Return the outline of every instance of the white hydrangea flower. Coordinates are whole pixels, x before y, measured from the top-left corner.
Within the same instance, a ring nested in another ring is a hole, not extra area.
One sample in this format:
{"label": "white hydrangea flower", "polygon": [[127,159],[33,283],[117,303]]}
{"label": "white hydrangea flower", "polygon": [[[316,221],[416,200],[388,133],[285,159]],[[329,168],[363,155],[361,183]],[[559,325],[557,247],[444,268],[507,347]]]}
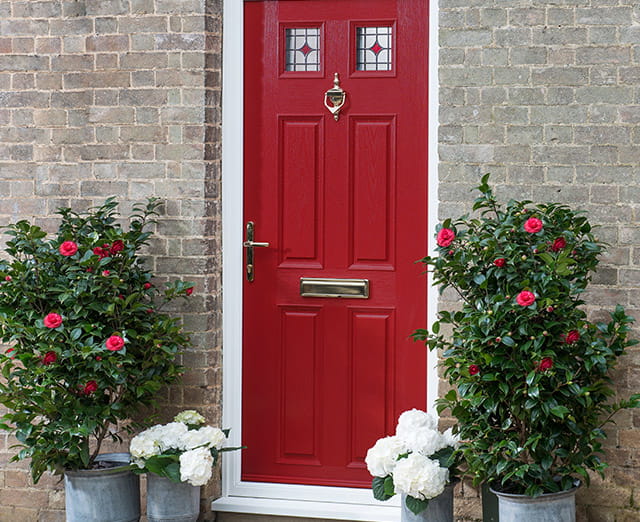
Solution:
{"label": "white hydrangea flower", "polygon": [[404,438],[408,435],[419,429],[424,428],[435,430],[437,427],[438,420],[436,416],[431,413],[427,413],[423,411],[414,408],[414,409],[403,412],[399,417],[396,432],[399,437]]}
{"label": "white hydrangea flower", "polygon": [[408,449],[404,441],[396,436],[389,436],[378,440],[373,447],[368,450],[365,461],[370,474],[377,477],[385,477],[393,472],[397,462],[398,456],[402,454],[407,453]]}
{"label": "white hydrangea flower", "polygon": [[442,435],[444,447],[450,447],[457,448],[460,443],[460,438],[459,434],[453,434],[452,428],[448,428]]}
{"label": "white hydrangea flower", "polygon": [[209,450],[205,448],[198,448],[192,450],[186,451],[179,456],[180,464],[180,473],[182,482],[187,482],[194,486],[201,486],[206,484],[212,476],[213,462],[213,458]]}
{"label": "white hydrangea flower", "polygon": [[134,461],[139,467],[144,467],[143,460],[161,453],[160,445],[154,437],[152,433],[145,431],[134,437],[130,443],[130,450],[129,450]]}
{"label": "white hydrangea flower", "polygon": [[174,419],[175,422],[180,422],[192,426],[197,426],[205,423],[205,418],[201,414],[194,410],[184,410],[175,416]]}
{"label": "white hydrangea flower", "polygon": [[209,426],[205,426],[197,430],[189,430],[180,439],[181,449],[190,450],[199,447],[204,447],[209,448],[214,447],[219,450],[224,444],[226,437],[224,433],[221,429]]}
{"label": "white hydrangea flower", "polygon": [[163,452],[169,449],[180,449],[182,437],[188,432],[188,427],[184,424],[180,422],[172,422],[167,424],[154,427],[154,436],[156,436],[161,448]]}
{"label": "white hydrangea flower", "polygon": [[432,455],[439,450],[445,447],[443,436],[439,431],[425,427],[421,427],[398,437],[403,440],[408,448],[413,452],[418,452],[427,457]]}
{"label": "white hydrangea flower", "polygon": [[441,468],[438,463],[419,453],[412,453],[408,458],[400,460],[396,466],[393,475],[394,489],[398,492],[404,493],[420,500],[432,499],[439,495],[443,492],[449,477],[449,470],[445,468]]}

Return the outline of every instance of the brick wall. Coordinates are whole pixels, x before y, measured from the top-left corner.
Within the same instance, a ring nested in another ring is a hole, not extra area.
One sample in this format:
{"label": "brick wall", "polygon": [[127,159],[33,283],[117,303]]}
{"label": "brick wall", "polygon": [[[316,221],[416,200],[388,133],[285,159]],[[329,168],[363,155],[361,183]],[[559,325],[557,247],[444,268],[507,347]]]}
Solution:
{"label": "brick wall", "polygon": [[[587,209],[593,223],[601,224],[600,237],[612,245],[585,297],[590,314],[597,318],[620,302],[640,320],[640,226],[640,128],[640,7],[632,0],[563,0],[552,2],[533,0],[440,0],[440,74],[439,193],[441,218],[460,215],[461,206],[469,207],[470,191],[483,173],[492,172],[499,197],[557,201]],[[640,519],[636,500],[640,491],[640,412],[619,414],[616,425],[609,428],[606,459],[611,465],[604,481],[596,480],[588,490],[583,487],[578,496],[580,521],[630,521]],[[622,361],[614,376],[618,392],[624,397],[639,390],[640,349],[634,347]]]}
{"label": "brick wall", "polygon": [[[158,238],[149,248],[149,262],[160,278],[177,277],[196,282],[196,290],[186,306],[179,305],[187,328],[193,332],[194,348],[183,356],[188,369],[182,384],[169,390],[167,416],[184,407],[197,407],[212,422],[220,422],[220,343],[218,303],[220,296],[220,224],[219,175],[221,0],[178,0],[0,0],[0,225],[20,219],[34,219],[48,230],[55,230],[54,214],[59,205],[81,209],[116,194],[125,213],[132,203],[153,195],[165,200],[162,218],[157,228]],[[0,522],[64,521],[64,492],[57,480],[47,475],[33,488],[24,465],[9,463],[11,438],[0,434]],[[208,489],[203,498],[216,493]]]}

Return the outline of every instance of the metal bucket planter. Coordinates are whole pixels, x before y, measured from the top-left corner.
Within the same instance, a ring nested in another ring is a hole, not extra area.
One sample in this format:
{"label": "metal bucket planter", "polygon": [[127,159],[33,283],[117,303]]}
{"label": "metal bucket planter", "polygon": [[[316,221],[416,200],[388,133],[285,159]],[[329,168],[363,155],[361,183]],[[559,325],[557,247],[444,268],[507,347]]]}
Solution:
{"label": "metal bucket planter", "polygon": [[575,522],[576,518],[575,501],[575,496],[578,486],[569,490],[561,492],[544,494],[535,498],[523,495],[503,493],[495,490],[490,490],[498,497],[499,507],[499,522]]}
{"label": "metal bucket planter", "polygon": [[406,507],[404,494],[402,494],[401,503],[401,522],[453,522],[453,493],[455,484],[448,484],[440,495],[430,500],[426,509],[417,515],[413,513]]}
{"label": "metal bucket planter", "polygon": [[98,456],[96,460],[102,462],[114,463],[113,467],[89,470],[65,471],[64,477],[65,485],[65,498],[66,518],[67,522],[138,522],[140,518],[140,499],[139,476],[132,473],[128,467],[130,457],[128,453],[112,453]]}
{"label": "metal bucket planter", "polygon": [[195,522],[199,516],[200,488],[186,483],[175,483],[164,477],[151,473],[147,473],[147,517],[150,522]]}

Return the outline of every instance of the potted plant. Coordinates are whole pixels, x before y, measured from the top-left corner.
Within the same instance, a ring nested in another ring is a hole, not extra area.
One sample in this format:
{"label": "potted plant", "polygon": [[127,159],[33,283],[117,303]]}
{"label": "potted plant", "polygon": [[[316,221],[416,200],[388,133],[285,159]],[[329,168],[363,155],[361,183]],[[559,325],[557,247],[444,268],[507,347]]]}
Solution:
{"label": "potted plant", "polygon": [[204,426],[205,420],[203,416],[194,410],[186,410],[175,416],[172,423],[156,425],[140,433],[133,438],[130,445],[130,451],[137,473],[147,473],[147,517],[150,522],[159,522],[168,520],[196,521],[199,514],[200,488],[210,480],[220,453],[237,449],[224,447],[229,431],[210,426]]}
{"label": "potted plant", "polygon": [[[425,257],[422,261],[431,272],[441,292],[450,287],[459,297],[462,305],[457,311],[440,311],[431,331],[417,330],[414,338],[424,340],[430,349],[442,349],[444,376],[455,387],[439,400],[438,411],[448,408],[457,419],[462,453],[475,484],[488,481],[500,497],[500,522],[531,519],[536,509],[545,509],[539,497],[551,498],[547,505],[565,504],[563,509],[576,510],[573,495],[579,480],[589,485],[589,471],[603,472],[607,465],[601,460],[603,428],[621,408],[639,406],[640,395],[615,402],[609,373],[627,347],[637,343],[628,337],[632,320],[619,305],[606,323],[590,322],[580,300],[605,246],[594,235],[586,215],[560,204],[513,201],[499,206],[485,175],[478,188],[480,194],[472,208],[478,215],[445,221],[437,228],[437,257]],[[515,511],[506,517],[507,502],[525,502]],[[449,327],[450,335],[440,331],[443,325]]]}
{"label": "potted plant", "polygon": [[[31,476],[36,483],[46,470],[65,475],[67,520],[138,520],[140,499],[135,497],[137,477],[121,467],[129,461],[126,455],[99,456],[104,440],[121,441],[121,429],[132,431],[138,424],[124,422],[140,413],[141,408],[151,405],[162,387],[176,380],[183,371],[174,359],[189,342],[178,320],[158,311],[162,304],[191,293],[193,285],[179,281],[168,285],[161,292],[138,254],[152,236],[146,227],[154,222],[159,202],[153,199],[134,207],[126,231],[120,223],[116,202],[109,198],[105,204],[80,214],[68,208],[59,209],[61,219],[58,232],[50,237],[38,226],[22,220],[5,228],[10,237],[5,250],[10,259],[0,261],[0,338],[10,346],[0,357],[0,403],[9,410],[0,418],[0,427],[15,434],[21,448],[13,460],[30,459]],[[119,488],[134,494],[125,502],[113,502],[99,495]],[[121,468],[104,473],[94,469],[107,466],[104,460],[115,460]],[[121,486],[98,484],[119,475],[126,483]],[[120,507],[125,511],[119,514],[109,511]],[[97,491],[86,490],[95,482]],[[103,477],[89,482],[87,476]]]}
{"label": "potted plant", "polygon": [[368,469],[373,477],[372,486],[374,498],[384,501],[389,499],[397,493],[402,493],[401,522],[425,521],[438,522],[451,522],[453,518],[453,486],[458,477],[456,450],[458,439],[453,433],[451,427],[442,434],[437,427],[438,420],[436,416],[416,409],[403,412],[399,417],[395,435],[381,438],[368,450],[365,460]]}

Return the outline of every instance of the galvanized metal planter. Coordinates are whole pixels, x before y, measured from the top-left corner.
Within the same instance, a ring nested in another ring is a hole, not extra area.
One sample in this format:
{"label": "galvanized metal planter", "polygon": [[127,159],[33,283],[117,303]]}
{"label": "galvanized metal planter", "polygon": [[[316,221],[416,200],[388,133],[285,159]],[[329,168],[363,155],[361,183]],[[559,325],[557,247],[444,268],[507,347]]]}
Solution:
{"label": "galvanized metal planter", "polygon": [[88,470],[66,471],[64,475],[66,518],[67,522],[138,522],[140,518],[140,497],[139,476],[132,473],[128,468],[130,457],[128,453],[112,453],[98,456],[97,461],[115,463],[114,467]]}
{"label": "galvanized metal planter", "polygon": [[187,483],[175,483],[164,477],[151,473],[147,473],[147,517],[150,522],[195,522],[199,516],[200,487],[194,486]]}
{"label": "galvanized metal planter", "polygon": [[575,496],[578,486],[569,490],[557,493],[548,493],[535,498],[525,495],[503,493],[495,490],[490,490],[498,497],[499,507],[499,522],[575,522],[576,518],[575,501]]}
{"label": "galvanized metal planter", "polygon": [[401,522],[453,522],[453,493],[455,484],[448,484],[442,494],[430,500],[426,509],[417,515],[413,513],[406,507],[404,494],[402,494],[401,503]]}

